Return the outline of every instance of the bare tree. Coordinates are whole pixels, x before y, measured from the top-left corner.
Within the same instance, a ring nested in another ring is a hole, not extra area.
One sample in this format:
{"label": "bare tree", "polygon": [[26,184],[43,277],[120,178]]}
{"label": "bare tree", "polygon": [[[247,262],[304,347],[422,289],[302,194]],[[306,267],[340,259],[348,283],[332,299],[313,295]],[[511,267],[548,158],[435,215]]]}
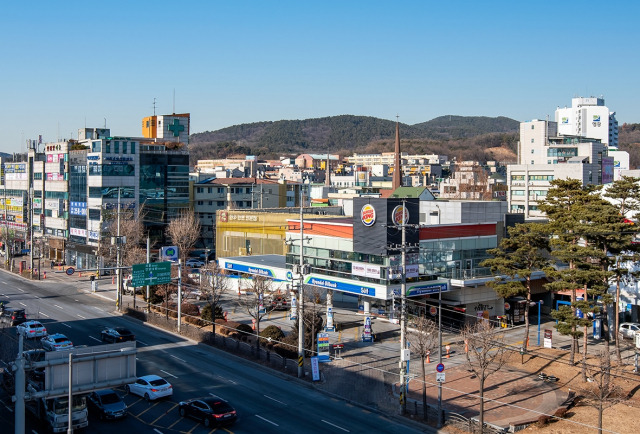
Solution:
{"label": "bare tree", "polygon": [[5,264],[7,269],[10,269],[13,255],[14,242],[16,238],[16,230],[5,225],[0,227],[0,241],[2,241],[4,247],[5,259]]}
{"label": "bare tree", "polygon": [[200,284],[201,298],[206,301],[211,310],[213,338],[215,341],[216,325],[216,311],[220,304],[220,300],[223,295],[230,290],[231,286],[227,276],[223,272],[224,270],[219,267],[216,261],[214,261],[201,268],[200,275]]}
{"label": "bare tree", "polygon": [[115,264],[117,252],[116,246],[111,244],[111,237],[115,237],[119,235],[126,238],[126,243],[121,244],[120,251],[123,265],[130,266],[137,263],[146,262],[146,251],[143,258],[140,252],[145,250],[141,249],[141,244],[144,232],[142,211],[135,212],[131,210],[121,210],[119,219],[116,213],[105,215],[105,220],[107,227],[105,236],[101,237],[101,241],[98,248],[97,254],[105,259],[105,264]]}
{"label": "bare tree", "polygon": [[175,219],[170,222],[167,227],[166,232],[167,235],[178,248],[179,256],[183,263],[184,264],[189,251],[193,247],[200,236],[200,223],[193,212],[183,212]]}
{"label": "bare tree", "polygon": [[256,343],[257,357],[259,357],[259,345],[260,323],[261,319],[271,310],[271,306],[265,306],[265,295],[272,293],[271,288],[272,280],[262,276],[253,276],[246,288],[246,296],[238,298],[237,301],[238,305],[250,315],[255,321]]}
{"label": "bare tree", "polygon": [[600,350],[595,365],[591,365],[587,367],[589,382],[579,389],[584,398],[584,402],[593,407],[598,411],[598,428],[601,433],[603,429],[603,414],[605,409],[609,408],[625,399],[622,389],[615,381],[622,381],[622,376],[616,374],[616,368],[611,365],[610,355],[608,351]]}
{"label": "bare tree", "polygon": [[305,289],[305,294],[307,294],[307,298],[304,311],[303,320],[305,331],[305,342],[304,346],[309,349],[309,354],[314,355],[316,350],[317,332],[321,329],[323,321],[321,313],[324,307],[322,303],[322,295],[318,287],[314,286],[307,286]]}
{"label": "bare tree", "polygon": [[504,336],[500,329],[495,328],[487,321],[481,321],[474,325],[469,325],[464,328],[462,332],[462,336],[467,345],[466,358],[467,364],[470,370],[478,379],[480,401],[479,412],[479,423],[481,431],[484,424],[484,394],[485,382],[488,377],[501,369],[506,362],[506,347],[504,343]]}
{"label": "bare tree", "polygon": [[420,356],[421,364],[423,415],[424,420],[428,419],[426,384],[424,380],[426,376],[426,369],[425,367],[426,359],[436,347],[438,343],[438,328],[435,322],[422,316],[414,318],[410,323],[411,328],[408,334],[408,341],[410,342],[412,352]]}

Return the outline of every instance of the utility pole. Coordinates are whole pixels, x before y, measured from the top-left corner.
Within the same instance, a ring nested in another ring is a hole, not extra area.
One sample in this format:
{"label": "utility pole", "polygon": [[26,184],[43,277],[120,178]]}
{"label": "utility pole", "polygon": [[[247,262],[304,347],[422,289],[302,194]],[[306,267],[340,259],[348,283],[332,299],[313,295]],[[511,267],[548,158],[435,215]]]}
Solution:
{"label": "utility pole", "polygon": [[[148,235],[147,237],[146,250],[146,262],[150,264],[150,239]],[[150,287],[148,284],[146,287],[147,311],[148,312],[150,312]],[[134,290],[135,292],[135,287]]]}
{"label": "utility pole", "polygon": [[120,216],[121,194],[120,188],[118,188],[117,213],[117,225],[116,248],[117,257],[116,259],[117,297],[117,310],[121,310],[122,306],[122,283],[121,260],[121,249],[120,226]]}
{"label": "utility pole", "polygon": [[406,351],[407,347],[406,332],[407,328],[406,319],[406,217],[406,204],[403,199],[402,220],[402,224],[401,228],[402,232],[402,254],[401,258],[402,264],[401,302],[401,316],[400,320],[401,324],[401,340],[400,344],[401,348],[400,371],[400,392],[401,414],[406,414],[406,401],[407,379],[407,362]]}
{"label": "utility pole", "polygon": [[[442,288],[439,284],[438,299],[438,328],[439,334],[438,357],[438,363],[442,364],[442,305]],[[438,409],[437,428],[441,428],[443,423],[442,416],[442,382],[438,382]]]}
{"label": "utility pole", "polygon": [[300,209],[300,258],[299,269],[300,281],[298,295],[298,303],[297,307],[298,313],[298,378],[304,378],[304,341],[305,335],[303,315],[304,315],[304,310],[303,306],[304,302],[303,290],[304,278],[304,259],[303,250],[304,238],[303,207],[302,194],[301,192]]}
{"label": "utility pole", "polygon": [[23,334],[19,334],[18,353],[16,363],[15,382],[15,417],[14,421],[16,434],[25,434],[25,384],[26,380],[25,373],[25,360],[23,356],[23,352],[24,338]]}
{"label": "utility pole", "polygon": [[[181,315],[182,293],[182,259],[178,259],[178,287],[177,292],[178,290],[177,315],[177,329],[179,335],[181,331]],[[167,307],[168,309],[168,304]]]}
{"label": "utility pole", "polygon": [[73,398],[72,389],[73,383],[72,378],[73,368],[72,370],[73,365],[72,362],[73,358],[73,354],[71,351],[68,356],[68,385],[69,389],[68,394],[68,425],[67,434],[73,434],[73,420],[72,416],[73,412]]}

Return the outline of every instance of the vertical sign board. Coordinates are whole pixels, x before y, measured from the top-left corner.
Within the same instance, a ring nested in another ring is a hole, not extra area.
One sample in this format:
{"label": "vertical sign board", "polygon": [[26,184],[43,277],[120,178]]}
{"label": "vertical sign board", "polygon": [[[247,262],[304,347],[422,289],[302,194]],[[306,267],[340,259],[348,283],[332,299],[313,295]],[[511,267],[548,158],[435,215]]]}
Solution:
{"label": "vertical sign board", "polygon": [[312,374],[312,380],[315,381],[320,381],[319,366],[318,356],[314,356],[310,358],[311,362]]}
{"label": "vertical sign board", "polygon": [[330,362],[329,351],[329,333],[317,333],[317,349],[319,362]]}
{"label": "vertical sign board", "polygon": [[552,330],[546,329],[544,332],[544,348],[552,348]]}
{"label": "vertical sign board", "polygon": [[372,342],[373,340],[371,322],[371,318],[372,317],[369,316],[365,317],[364,328],[362,339],[363,342]]}
{"label": "vertical sign board", "polygon": [[291,295],[291,303],[290,316],[290,320],[294,321],[298,319],[297,314],[297,300],[295,295]]}
{"label": "vertical sign board", "polygon": [[328,307],[327,310],[327,315],[325,331],[330,332],[336,331],[335,330],[333,314],[333,310],[332,307]]}

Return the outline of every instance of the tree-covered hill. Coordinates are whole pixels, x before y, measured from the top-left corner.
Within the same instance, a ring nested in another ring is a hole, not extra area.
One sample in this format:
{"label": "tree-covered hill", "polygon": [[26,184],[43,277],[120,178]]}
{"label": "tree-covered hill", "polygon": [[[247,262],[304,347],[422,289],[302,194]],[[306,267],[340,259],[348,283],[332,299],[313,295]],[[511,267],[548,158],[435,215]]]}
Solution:
{"label": "tree-covered hill", "polygon": [[[392,152],[396,122],[367,116],[342,115],[330,117],[300,120],[287,120],[236,125],[215,131],[210,131],[190,135],[190,149],[193,163],[198,159],[219,158],[240,154],[251,154],[266,158],[312,152],[317,153],[331,152],[346,155],[356,152]],[[493,159],[491,148],[504,148],[511,159],[516,149],[519,122],[505,117],[467,117],[450,115],[439,117],[432,120],[414,125],[400,124],[400,133],[403,152],[436,153],[467,159]]]}

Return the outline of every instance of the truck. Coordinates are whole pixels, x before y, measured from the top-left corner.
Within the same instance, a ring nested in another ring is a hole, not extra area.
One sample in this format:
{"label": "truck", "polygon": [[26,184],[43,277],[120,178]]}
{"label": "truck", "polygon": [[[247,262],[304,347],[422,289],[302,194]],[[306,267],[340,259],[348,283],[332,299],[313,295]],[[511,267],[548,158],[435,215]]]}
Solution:
{"label": "truck", "polygon": [[[67,396],[51,398],[39,398],[25,402],[25,407],[41,421],[54,433],[63,433],[68,431],[68,422],[69,402]],[[72,426],[74,430],[84,428],[88,426],[88,412],[87,408],[86,395],[74,395],[72,398]],[[29,391],[33,393],[39,390],[32,383],[27,386]]]}

